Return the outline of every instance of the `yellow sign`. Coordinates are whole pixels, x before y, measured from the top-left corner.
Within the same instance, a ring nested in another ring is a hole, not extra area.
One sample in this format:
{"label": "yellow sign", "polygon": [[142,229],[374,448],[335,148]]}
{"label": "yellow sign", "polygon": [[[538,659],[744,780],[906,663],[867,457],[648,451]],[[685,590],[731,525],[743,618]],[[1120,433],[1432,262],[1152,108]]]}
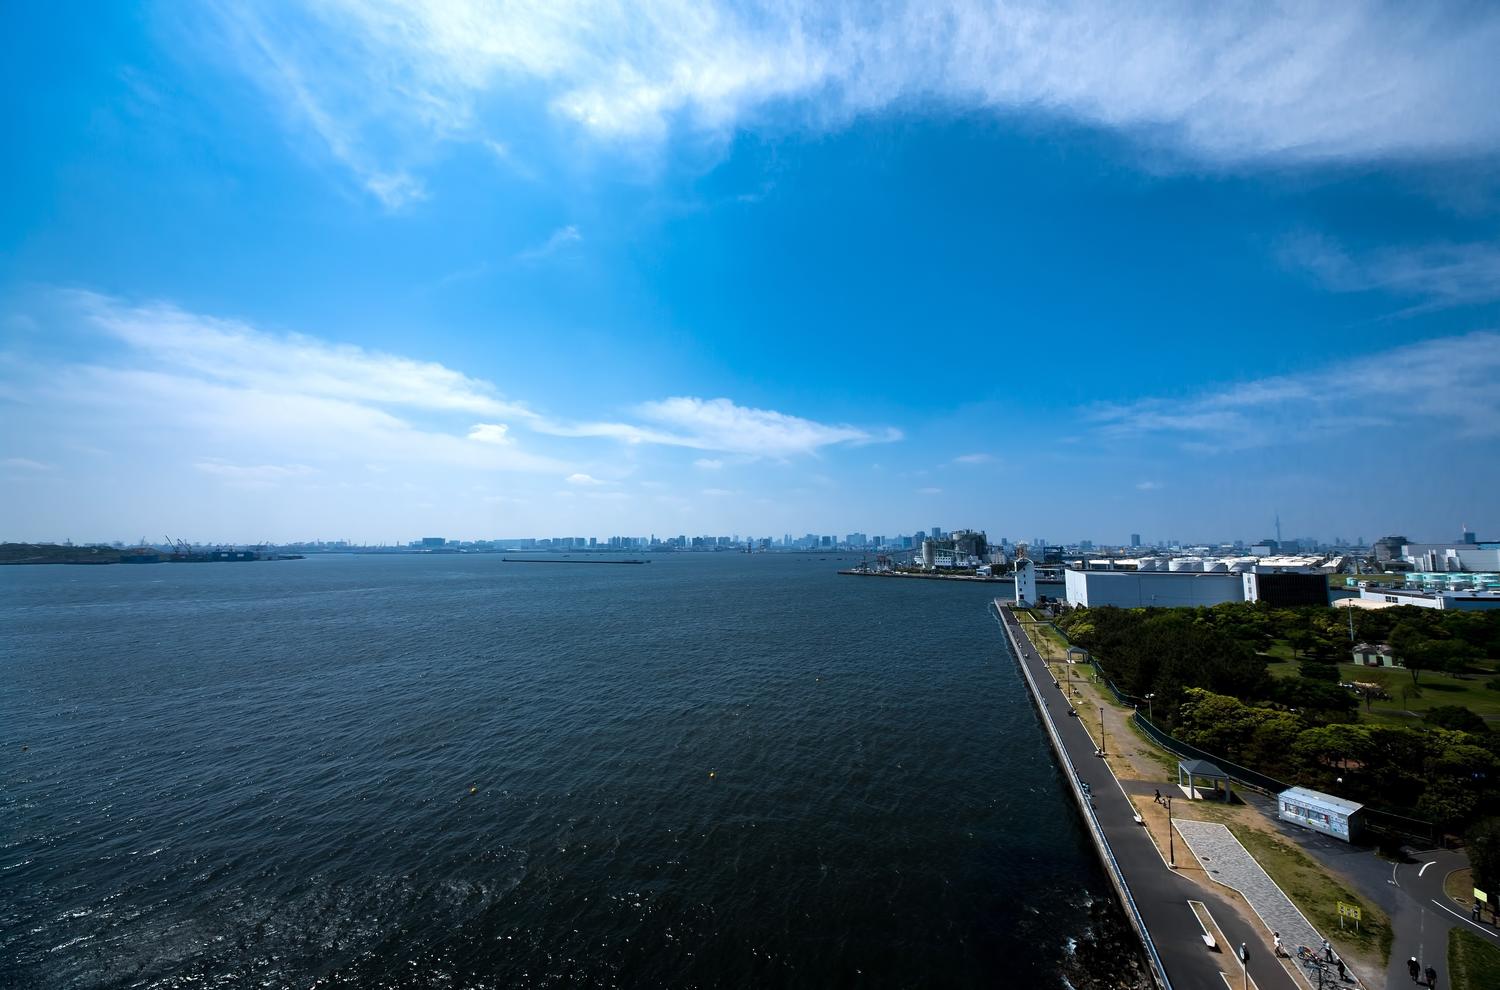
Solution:
{"label": "yellow sign", "polygon": [[1337,901],[1337,909],[1338,913],[1341,918],[1347,918],[1358,921],[1362,919],[1362,912],[1359,906]]}
{"label": "yellow sign", "polygon": [[1488,903],[1488,898],[1486,893],[1477,888],[1473,888],[1473,895],[1475,900],[1481,903]]}

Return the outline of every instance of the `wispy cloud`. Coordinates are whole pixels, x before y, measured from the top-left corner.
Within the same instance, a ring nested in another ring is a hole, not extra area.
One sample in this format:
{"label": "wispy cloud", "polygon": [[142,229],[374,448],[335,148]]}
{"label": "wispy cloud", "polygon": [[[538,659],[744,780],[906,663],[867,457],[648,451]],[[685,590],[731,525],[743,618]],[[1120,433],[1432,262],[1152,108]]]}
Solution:
{"label": "wispy cloud", "polygon": [[986,453],[973,453],[971,454],[961,455],[953,458],[952,463],[956,465],[964,465],[969,466],[992,463],[995,459],[993,455]]}
{"label": "wispy cloud", "polygon": [[38,378],[35,391],[50,408],[77,411],[95,432],[116,431],[133,447],[143,435],[195,446],[201,472],[226,477],[272,452],[276,463],[338,461],[360,466],[375,458],[381,463],[557,473],[566,467],[552,458],[519,448],[503,422],[473,422],[474,414],[527,421],[537,414],[501,396],[492,384],[435,363],[331,343],[304,335],[269,333],[243,322],[198,315],[164,303],[134,305],[93,293],[57,293],[61,320],[73,321],[92,332],[96,353],[100,333],[121,346],[108,360],[55,367]]}
{"label": "wispy cloud", "polygon": [[220,460],[201,460],[194,465],[198,471],[218,478],[228,483],[246,487],[260,488],[273,486],[285,481],[307,477],[317,472],[307,465],[296,464],[280,465],[273,464],[251,465],[239,465]]}
{"label": "wispy cloud", "polygon": [[55,465],[23,457],[8,457],[0,460],[0,467],[16,469],[27,471],[40,472],[55,470]]}
{"label": "wispy cloud", "polygon": [[1140,491],[1146,492],[1159,490],[1163,487],[1162,483],[1158,481],[1147,480],[1136,483],[1135,488]]}
{"label": "wispy cloud", "polygon": [[1494,384],[1500,377],[1500,332],[1482,331],[1459,336],[1434,339],[1335,364],[1319,371],[1254,380],[1179,398],[1154,397],[1128,403],[1097,405],[1084,414],[1108,438],[1162,437],[1174,439],[1187,450],[1207,453],[1313,440],[1364,427],[1391,427],[1397,417],[1404,425],[1440,421],[1444,430],[1460,437],[1500,437],[1500,391]]}
{"label": "wispy cloud", "polygon": [[1500,143],[1500,79],[1493,70],[1493,53],[1500,48],[1500,11],[1485,6],[1429,5],[1416,15],[1398,5],[1203,5],[1180,0],[1154,4],[1092,0],[975,4],[960,0],[908,0],[860,6],[789,2],[683,4],[678,0],[575,0],[539,5],[483,0],[334,0],[305,15],[272,15],[225,1],[218,47],[249,73],[373,193],[397,205],[422,195],[407,169],[415,148],[466,137],[511,151],[501,135],[487,133],[479,105],[507,99],[535,104],[603,141],[659,142],[675,129],[720,135],[792,111],[813,127],[837,127],[856,116],[923,99],[1005,113],[1038,113],[1129,133],[1212,163],[1286,162],[1492,153]]}
{"label": "wispy cloud", "polygon": [[916,490],[917,494],[928,495],[942,494],[942,489],[938,487],[923,487]]}
{"label": "wispy cloud", "polygon": [[587,486],[592,487],[605,485],[609,483],[593,477],[585,473],[576,472],[565,478],[566,483],[577,486]]}
{"label": "wispy cloud", "polygon": [[722,469],[724,465],[723,459],[700,458],[693,461],[694,466],[699,469],[704,470],[714,471]]}
{"label": "wispy cloud", "polygon": [[1500,243],[1431,244],[1413,247],[1385,248],[1362,255],[1353,255],[1331,239],[1313,234],[1300,234],[1283,241],[1281,256],[1287,264],[1307,270],[1332,291],[1344,293],[1380,291],[1418,301],[1407,313],[1500,301]]}
{"label": "wispy cloud", "polygon": [[571,244],[577,243],[582,240],[582,234],[575,225],[567,225],[552,232],[544,242],[522,251],[517,255],[518,259],[525,261],[540,260],[556,253]]}
{"label": "wispy cloud", "polygon": [[824,447],[841,444],[862,444],[899,441],[902,433],[894,429],[874,431],[844,424],[827,424],[772,410],[743,407],[726,398],[676,397],[639,405],[635,411],[644,423],[603,422],[568,424],[539,420],[529,424],[532,429],[561,436],[614,438],[632,444],[647,443],[756,456],[781,457],[814,453]]}
{"label": "wispy cloud", "polygon": [[520,403],[505,401],[491,384],[437,364],[328,342],[302,335],[268,333],[240,321],[221,319],[189,312],[165,303],[132,305],[96,293],[76,292],[63,294],[94,326],[128,345],[137,356],[148,358],[159,368],[190,374],[196,378],[269,393],[284,392],[381,405],[526,418],[536,415]]}

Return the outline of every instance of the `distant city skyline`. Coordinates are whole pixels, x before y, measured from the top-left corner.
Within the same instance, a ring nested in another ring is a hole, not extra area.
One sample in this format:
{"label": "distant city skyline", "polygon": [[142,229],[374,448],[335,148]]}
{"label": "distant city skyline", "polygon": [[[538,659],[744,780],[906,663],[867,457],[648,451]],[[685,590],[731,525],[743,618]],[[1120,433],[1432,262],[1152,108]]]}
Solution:
{"label": "distant city skyline", "polygon": [[1089,3],[981,8],[938,2],[828,12],[800,2],[759,7],[582,4],[564,18],[475,1],[452,4],[25,6],[11,13],[0,109],[11,142],[0,173],[0,539],[181,539],[238,542],[561,533],[911,533],[922,520],[1102,542],[1260,538],[1285,533],[1443,540],[1500,533],[1500,78],[1500,10],[1467,4],[1281,9]]}

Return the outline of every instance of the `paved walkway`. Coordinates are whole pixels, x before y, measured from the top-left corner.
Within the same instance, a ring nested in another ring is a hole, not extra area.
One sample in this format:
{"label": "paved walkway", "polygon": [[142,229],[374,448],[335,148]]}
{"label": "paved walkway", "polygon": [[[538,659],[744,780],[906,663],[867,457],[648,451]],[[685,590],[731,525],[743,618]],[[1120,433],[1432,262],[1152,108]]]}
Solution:
{"label": "paved walkway", "polygon": [[1297,990],[1295,982],[1270,953],[1270,933],[1258,931],[1219,896],[1170,870],[1142,825],[1137,822],[1135,810],[1105,761],[1097,756],[1095,744],[1081,718],[1070,717],[1068,701],[1055,686],[1050,671],[1032,647],[1008,609],[996,609],[1020,652],[1019,658],[1041,715],[1061,744],[1081,783],[1088,786],[1091,807],[1083,811],[1104,837],[1143,922],[1152,939],[1174,990],[1209,990],[1226,985],[1222,973],[1233,977],[1233,986],[1240,986],[1240,964],[1228,947],[1213,953],[1202,942],[1202,930],[1188,900],[1202,900],[1232,947],[1245,942],[1250,948],[1249,976],[1259,990]]}
{"label": "paved walkway", "polygon": [[1294,955],[1301,945],[1321,953],[1323,938],[1224,824],[1177,818],[1177,833],[1186,841],[1195,856],[1214,880],[1239,892],[1269,929],[1281,934],[1286,951]]}

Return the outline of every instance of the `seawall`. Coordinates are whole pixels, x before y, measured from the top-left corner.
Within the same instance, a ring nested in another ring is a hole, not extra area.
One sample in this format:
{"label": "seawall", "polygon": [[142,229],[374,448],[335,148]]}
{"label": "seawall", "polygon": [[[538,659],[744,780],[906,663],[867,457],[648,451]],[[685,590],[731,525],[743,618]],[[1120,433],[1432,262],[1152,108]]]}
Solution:
{"label": "seawall", "polygon": [[1025,660],[1025,655],[1007,618],[1006,606],[996,598],[993,605],[1011,648],[1013,656],[1022,673],[1035,708],[1044,727],[1056,758],[1064,772],[1070,792],[1074,796],[1091,838],[1120,901],[1146,952],[1154,978],[1161,990],[1171,990],[1172,986],[1155,944],[1132,894],[1127,881],[1094,810],[1090,797],[1084,790],[1076,768],[1041,697],[1041,689]]}

